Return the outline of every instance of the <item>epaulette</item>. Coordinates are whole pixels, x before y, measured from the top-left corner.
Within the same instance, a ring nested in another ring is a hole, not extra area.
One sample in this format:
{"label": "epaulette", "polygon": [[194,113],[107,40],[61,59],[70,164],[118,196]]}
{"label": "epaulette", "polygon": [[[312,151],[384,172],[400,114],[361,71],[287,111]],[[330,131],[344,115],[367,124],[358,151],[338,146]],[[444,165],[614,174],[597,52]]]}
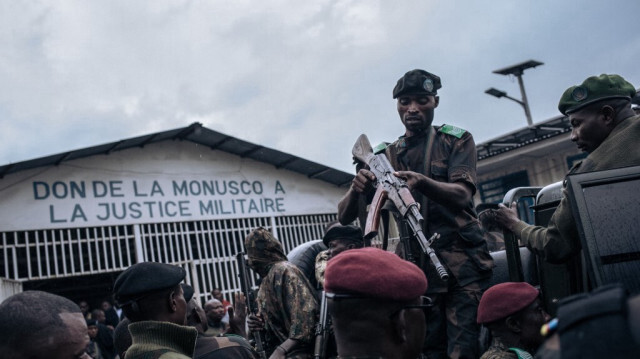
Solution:
{"label": "epaulette", "polygon": [[458,138],[461,138],[467,131],[456,126],[443,124],[438,131],[447,134],[454,136]]}
{"label": "epaulette", "polygon": [[378,154],[385,151],[389,144],[390,143],[382,142],[373,148],[373,150],[374,154]]}

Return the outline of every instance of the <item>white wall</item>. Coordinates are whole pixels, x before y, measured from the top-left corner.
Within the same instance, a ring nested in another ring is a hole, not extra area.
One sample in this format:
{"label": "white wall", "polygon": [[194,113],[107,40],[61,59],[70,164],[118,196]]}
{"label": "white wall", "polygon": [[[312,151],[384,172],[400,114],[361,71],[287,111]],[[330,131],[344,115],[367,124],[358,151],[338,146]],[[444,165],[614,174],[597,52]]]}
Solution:
{"label": "white wall", "polygon": [[8,175],[0,180],[0,231],[116,225],[142,223],[187,221],[192,220],[332,213],[337,212],[337,203],[346,190],[333,185],[263,163],[218,151],[187,141],[167,141],[132,149],[65,162],[57,166],[44,167]]}

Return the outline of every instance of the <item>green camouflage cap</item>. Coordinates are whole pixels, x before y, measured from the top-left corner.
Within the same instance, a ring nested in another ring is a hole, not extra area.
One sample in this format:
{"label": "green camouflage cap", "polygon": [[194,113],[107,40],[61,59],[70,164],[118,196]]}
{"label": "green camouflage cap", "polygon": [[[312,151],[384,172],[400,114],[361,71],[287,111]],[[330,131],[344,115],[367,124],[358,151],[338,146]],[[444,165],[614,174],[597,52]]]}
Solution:
{"label": "green camouflage cap", "polygon": [[261,263],[270,264],[281,261],[286,261],[287,257],[284,253],[281,243],[277,240],[273,234],[263,227],[258,227],[250,232],[245,239],[244,244],[248,257],[255,263]]}
{"label": "green camouflage cap", "polygon": [[634,86],[619,75],[611,74],[613,75],[601,74],[603,75],[589,77],[580,85],[573,86],[567,89],[563,94],[559,102],[558,107],[559,111],[565,115],[576,111],[586,106],[599,101],[609,99],[626,99],[631,100],[636,94],[636,90]]}
{"label": "green camouflage cap", "polygon": [[433,96],[437,94],[437,90],[441,88],[441,81],[439,77],[426,71],[417,69],[408,72],[401,78],[398,80],[396,85],[393,90],[393,97],[394,99],[406,94],[420,94],[431,95]]}

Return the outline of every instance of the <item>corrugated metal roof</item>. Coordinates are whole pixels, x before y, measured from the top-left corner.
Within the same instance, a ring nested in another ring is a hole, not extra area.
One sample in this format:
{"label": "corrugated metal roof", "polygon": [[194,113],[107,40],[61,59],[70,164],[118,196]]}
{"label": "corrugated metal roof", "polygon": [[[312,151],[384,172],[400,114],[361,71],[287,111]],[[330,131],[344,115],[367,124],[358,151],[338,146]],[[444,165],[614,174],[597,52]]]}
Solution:
{"label": "corrugated metal roof", "polygon": [[354,175],[323,165],[283,152],[245,141],[204,127],[199,123],[194,123],[186,127],[146,135],[81,149],[66,152],[30,160],[0,166],[0,179],[8,174],[39,167],[57,165],[66,161],[138,147],[143,147],[147,144],[170,140],[187,140],[214,149],[273,165],[277,168],[281,168],[302,174],[308,177],[324,181],[340,187],[349,185]]}
{"label": "corrugated metal roof", "polygon": [[[507,152],[553,137],[566,133],[571,131],[571,125],[567,116],[558,116],[548,120],[500,136],[496,138],[476,145],[478,161]],[[632,104],[640,105],[640,89],[636,89],[636,95],[632,100]]]}
{"label": "corrugated metal roof", "polygon": [[571,127],[568,117],[564,116],[559,116],[549,120],[508,133],[499,137],[476,145],[478,161],[504,153],[554,137],[571,131]]}

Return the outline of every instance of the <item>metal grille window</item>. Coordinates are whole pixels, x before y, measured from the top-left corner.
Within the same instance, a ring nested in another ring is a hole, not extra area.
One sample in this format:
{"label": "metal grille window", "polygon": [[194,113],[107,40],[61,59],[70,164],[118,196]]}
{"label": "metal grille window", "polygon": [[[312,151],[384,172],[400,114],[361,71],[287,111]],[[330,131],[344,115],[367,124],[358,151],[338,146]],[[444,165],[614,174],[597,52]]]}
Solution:
{"label": "metal grille window", "polygon": [[32,280],[82,275],[122,270],[134,263],[135,248],[133,231],[131,226],[118,226],[116,227],[104,227],[8,232],[0,233],[1,238],[0,253],[0,277],[15,280]]}
{"label": "metal grille window", "polygon": [[149,261],[161,262],[184,266],[187,272],[187,282],[193,286],[200,300],[210,299],[209,292],[216,287],[221,288],[224,298],[231,301],[232,293],[240,290],[235,254],[244,250],[244,239],[251,230],[260,226],[270,229],[281,242],[286,253],[302,243],[322,238],[325,226],[337,218],[336,214],[310,215],[229,219],[183,222],[141,224],[125,226],[98,227],[51,230],[0,232],[0,278],[14,280],[20,282],[120,272],[136,262]]}

